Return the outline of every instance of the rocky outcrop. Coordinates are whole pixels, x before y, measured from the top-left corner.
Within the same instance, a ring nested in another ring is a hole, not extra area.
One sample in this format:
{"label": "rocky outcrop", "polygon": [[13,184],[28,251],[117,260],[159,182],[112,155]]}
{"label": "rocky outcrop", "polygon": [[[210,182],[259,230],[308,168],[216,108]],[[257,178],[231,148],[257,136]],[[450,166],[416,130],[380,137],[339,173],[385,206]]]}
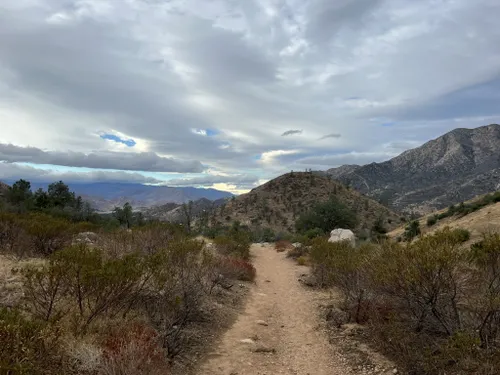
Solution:
{"label": "rocky outcrop", "polygon": [[354,233],[351,230],[347,229],[342,229],[338,228],[331,231],[330,236],[328,242],[332,243],[337,242],[346,241],[350,243],[353,247],[356,245],[356,237]]}
{"label": "rocky outcrop", "polygon": [[373,163],[362,166],[349,165],[331,169],[326,172],[333,178],[389,206],[397,211],[424,213],[473,198],[474,196],[500,189],[500,125],[493,124],[473,129],[456,129],[417,148],[409,150],[390,160],[382,163]]}

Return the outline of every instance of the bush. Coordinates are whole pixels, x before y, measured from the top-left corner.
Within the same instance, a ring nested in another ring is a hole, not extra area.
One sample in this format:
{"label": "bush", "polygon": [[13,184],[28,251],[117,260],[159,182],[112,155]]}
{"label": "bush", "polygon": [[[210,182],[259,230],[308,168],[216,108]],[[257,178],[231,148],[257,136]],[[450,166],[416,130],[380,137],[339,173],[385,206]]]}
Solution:
{"label": "bush", "polygon": [[358,221],[356,214],[345,205],[335,198],[331,198],[329,201],[317,204],[310,210],[300,216],[296,222],[296,228],[298,232],[304,233],[310,230],[315,230],[320,229],[323,234],[326,233],[335,228],[347,228],[352,229],[357,225]]}
{"label": "bush", "polygon": [[438,220],[438,216],[437,215],[433,215],[427,218],[427,226],[430,227],[436,224]]}
{"label": "bush", "polygon": [[336,285],[344,297],[344,310],[358,323],[368,323],[375,342],[414,374],[460,374],[465,373],[496,374],[500,353],[500,234],[485,235],[482,241],[465,250],[462,244],[470,238],[468,231],[446,228],[409,243],[403,244],[387,241],[377,245],[370,245],[363,249],[353,249],[344,243],[330,244],[323,240],[315,242],[311,251],[312,270],[322,285]]}
{"label": "bush", "polygon": [[164,355],[158,333],[153,329],[142,323],[136,322],[123,326],[115,327],[107,334],[102,343],[102,360],[100,365],[99,374],[107,375],[124,374],[153,375],[168,374],[170,366]]}
{"label": "bush", "polygon": [[63,364],[60,351],[60,334],[57,330],[53,329],[44,323],[26,318],[18,310],[9,310],[5,308],[0,308],[0,373],[5,374],[36,374],[34,375],[54,374],[54,375],[63,373]]}
{"label": "bush", "polygon": [[413,220],[405,227],[405,231],[403,235],[404,239],[409,242],[410,242],[421,233],[420,226],[420,224],[418,220]]}
{"label": "bush", "polygon": [[277,252],[284,252],[293,247],[290,241],[285,240],[281,240],[277,242],[276,241],[275,248]]}
{"label": "bush", "polygon": [[249,235],[243,232],[239,232],[237,233],[231,233],[230,235],[220,236],[216,237],[213,242],[219,252],[223,255],[229,255],[239,257],[247,261],[250,257],[250,240]]}
{"label": "bush", "polygon": [[229,257],[222,257],[216,261],[216,267],[218,274],[223,276],[224,278],[243,281],[254,281],[256,274],[256,270],[254,266],[250,263],[242,259],[228,256]]}
{"label": "bush", "polygon": [[297,258],[297,263],[302,266],[307,265],[308,263],[308,258],[305,256],[301,256]]}

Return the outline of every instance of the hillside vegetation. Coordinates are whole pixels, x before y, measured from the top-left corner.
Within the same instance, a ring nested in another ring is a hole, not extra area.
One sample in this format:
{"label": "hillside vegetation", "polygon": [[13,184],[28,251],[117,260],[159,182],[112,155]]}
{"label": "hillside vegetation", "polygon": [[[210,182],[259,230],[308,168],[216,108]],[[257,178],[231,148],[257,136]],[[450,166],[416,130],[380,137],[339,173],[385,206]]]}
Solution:
{"label": "hillside vegetation", "polygon": [[329,201],[332,197],[345,206],[357,216],[358,222],[355,229],[360,234],[370,230],[376,222],[380,221],[389,230],[394,228],[400,223],[400,217],[386,207],[359,193],[346,187],[340,183],[321,175],[309,172],[292,172],[272,180],[248,193],[232,199],[216,210],[211,219],[211,226],[226,225],[237,220],[243,225],[253,228],[269,228],[276,232],[296,232],[296,222],[300,216],[311,210],[317,203]]}
{"label": "hillside vegetation", "polygon": [[[469,244],[480,240],[485,233],[500,232],[500,193],[497,192],[492,194],[483,195],[469,201],[453,205],[445,209],[433,212],[418,219],[420,230],[422,234],[429,234],[448,227],[453,229],[460,228],[469,231],[470,235]],[[388,236],[392,238],[398,238],[402,237],[405,230],[404,225],[388,233]]]}

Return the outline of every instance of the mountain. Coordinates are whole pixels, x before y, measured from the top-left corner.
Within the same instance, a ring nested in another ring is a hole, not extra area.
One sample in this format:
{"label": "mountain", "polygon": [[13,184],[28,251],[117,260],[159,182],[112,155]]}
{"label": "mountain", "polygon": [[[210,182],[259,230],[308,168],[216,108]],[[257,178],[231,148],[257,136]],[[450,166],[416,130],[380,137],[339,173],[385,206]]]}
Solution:
{"label": "mountain", "polygon": [[[185,219],[185,215],[181,204],[171,203],[166,203],[168,204],[153,207],[146,209],[143,213],[145,217],[163,221],[176,222],[183,222]],[[195,219],[201,216],[205,212],[209,215],[213,210],[225,204],[228,198],[224,198],[212,201],[206,198],[202,198],[192,202],[191,212],[192,218]]]}
{"label": "mountain", "polygon": [[[87,201],[91,203],[93,207],[101,211],[110,211],[116,206],[121,206],[128,201],[135,208],[145,208],[168,203],[175,203],[180,204],[191,200],[195,201],[202,198],[213,200],[232,197],[231,193],[213,189],[209,189],[189,187],[175,187],[146,185],[131,183],[68,183],[70,190],[75,192],[76,195],[80,195]],[[33,192],[39,188],[47,189],[48,183],[31,183]]]}
{"label": "mountain", "polygon": [[309,172],[292,172],[274,179],[254,189],[250,192],[231,199],[223,206],[217,209],[211,220],[211,225],[226,225],[238,220],[242,224],[254,227],[267,227],[277,231],[290,232],[294,231],[295,220],[314,205],[319,202],[327,201],[330,197],[334,196],[357,213],[360,220],[358,231],[371,228],[374,222],[380,217],[384,220],[384,224],[387,229],[391,229],[397,226],[400,220],[398,215],[375,201],[325,176]]}
{"label": "mountain", "polygon": [[409,150],[386,162],[369,164],[363,166],[349,165],[331,169],[326,172],[333,178],[379,201],[387,204],[395,211],[424,213],[466,200],[499,188],[500,168],[500,125],[494,124],[473,129],[458,128],[417,148]]}

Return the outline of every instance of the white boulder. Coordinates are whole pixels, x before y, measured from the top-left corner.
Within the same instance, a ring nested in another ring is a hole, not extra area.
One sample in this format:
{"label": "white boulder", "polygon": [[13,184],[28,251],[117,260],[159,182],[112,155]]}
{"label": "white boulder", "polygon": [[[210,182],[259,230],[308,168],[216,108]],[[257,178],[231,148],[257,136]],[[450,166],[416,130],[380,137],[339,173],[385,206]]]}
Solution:
{"label": "white boulder", "polygon": [[334,242],[347,241],[354,247],[356,242],[356,238],[355,235],[351,230],[338,228],[331,231],[329,240],[327,241],[332,243]]}

